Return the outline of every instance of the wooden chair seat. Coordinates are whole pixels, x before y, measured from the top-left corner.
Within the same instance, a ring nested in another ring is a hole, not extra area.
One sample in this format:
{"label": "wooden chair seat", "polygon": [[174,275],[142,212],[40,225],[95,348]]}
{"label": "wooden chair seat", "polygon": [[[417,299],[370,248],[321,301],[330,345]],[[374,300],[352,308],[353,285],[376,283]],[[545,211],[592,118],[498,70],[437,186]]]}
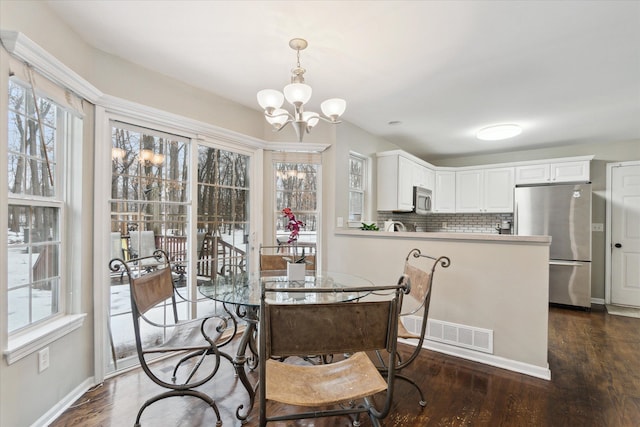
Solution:
{"label": "wooden chair seat", "polygon": [[266,399],[293,405],[312,407],[328,406],[369,396],[387,390],[387,382],[364,352],[359,352],[346,359],[335,363],[319,365],[294,365],[273,360],[266,361],[267,376]]}

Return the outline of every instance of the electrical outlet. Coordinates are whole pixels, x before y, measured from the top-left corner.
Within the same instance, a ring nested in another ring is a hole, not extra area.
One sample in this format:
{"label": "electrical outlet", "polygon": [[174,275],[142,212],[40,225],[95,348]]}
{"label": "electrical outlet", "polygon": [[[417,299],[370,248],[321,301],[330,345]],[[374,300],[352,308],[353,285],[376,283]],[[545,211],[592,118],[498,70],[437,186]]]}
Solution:
{"label": "electrical outlet", "polygon": [[597,232],[602,232],[604,231],[604,227],[603,223],[592,223],[592,231]]}
{"label": "electrical outlet", "polygon": [[38,352],[38,372],[42,372],[48,368],[50,360],[49,359],[49,347],[44,348]]}
{"label": "electrical outlet", "polygon": [[344,227],[344,222],[343,217],[337,217],[336,226],[339,227]]}
{"label": "electrical outlet", "polygon": [[447,222],[442,222],[442,228],[445,229],[447,228]]}

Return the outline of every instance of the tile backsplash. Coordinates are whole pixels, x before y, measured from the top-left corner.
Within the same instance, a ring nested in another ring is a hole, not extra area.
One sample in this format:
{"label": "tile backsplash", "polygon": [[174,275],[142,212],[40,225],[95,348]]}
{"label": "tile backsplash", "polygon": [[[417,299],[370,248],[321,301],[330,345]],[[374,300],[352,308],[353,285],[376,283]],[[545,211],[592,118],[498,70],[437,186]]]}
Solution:
{"label": "tile backsplash", "polygon": [[415,227],[417,231],[440,232],[457,232],[498,234],[496,227],[501,221],[510,221],[513,225],[513,213],[433,213],[425,216],[412,213],[395,213],[383,211],[378,211],[378,226],[382,229],[384,221],[392,219],[401,222],[408,227]]}

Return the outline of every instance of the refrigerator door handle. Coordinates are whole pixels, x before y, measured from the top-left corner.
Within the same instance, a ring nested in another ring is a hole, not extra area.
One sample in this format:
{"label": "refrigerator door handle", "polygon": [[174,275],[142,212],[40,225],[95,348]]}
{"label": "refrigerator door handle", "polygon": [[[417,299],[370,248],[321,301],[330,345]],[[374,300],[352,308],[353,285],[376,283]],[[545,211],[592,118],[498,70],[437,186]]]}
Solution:
{"label": "refrigerator door handle", "polygon": [[550,260],[549,265],[569,266],[574,266],[579,267],[584,265],[585,264],[584,262],[570,261],[551,261]]}

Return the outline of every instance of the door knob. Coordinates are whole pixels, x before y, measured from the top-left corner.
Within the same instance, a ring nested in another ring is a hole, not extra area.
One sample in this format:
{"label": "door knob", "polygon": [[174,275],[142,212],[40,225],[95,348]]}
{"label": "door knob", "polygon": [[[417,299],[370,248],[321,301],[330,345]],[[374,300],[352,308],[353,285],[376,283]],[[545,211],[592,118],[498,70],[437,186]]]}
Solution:
{"label": "door knob", "polygon": [[613,245],[617,248],[621,248],[622,246],[622,244],[618,243],[617,243]]}

